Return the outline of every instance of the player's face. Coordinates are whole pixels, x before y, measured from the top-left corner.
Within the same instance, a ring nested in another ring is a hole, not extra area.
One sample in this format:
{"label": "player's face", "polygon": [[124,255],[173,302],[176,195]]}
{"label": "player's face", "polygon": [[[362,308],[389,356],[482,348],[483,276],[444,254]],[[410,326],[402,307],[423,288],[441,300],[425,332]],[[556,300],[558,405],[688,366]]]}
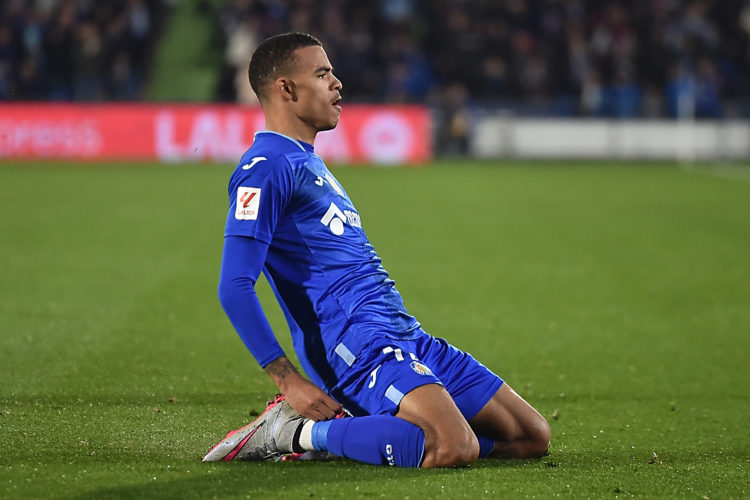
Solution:
{"label": "player's face", "polygon": [[319,46],[302,47],[296,51],[297,63],[294,79],[297,98],[296,105],[297,116],[305,123],[316,131],[330,130],[338,124],[341,111],[340,105],[342,84],[333,74],[332,67],[323,48]]}

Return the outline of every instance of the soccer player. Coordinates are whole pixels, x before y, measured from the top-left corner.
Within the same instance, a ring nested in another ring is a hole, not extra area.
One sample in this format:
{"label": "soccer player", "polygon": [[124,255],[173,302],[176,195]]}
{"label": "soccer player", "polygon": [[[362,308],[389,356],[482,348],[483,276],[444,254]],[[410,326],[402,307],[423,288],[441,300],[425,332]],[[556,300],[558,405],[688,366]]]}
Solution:
{"label": "soccer player", "polygon": [[[425,332],[415,318],[407,313],[401,297],[364,232],[358,212],[346,192],[313,150],[316,133],[334,128],[339,121],[342,83],[338,80],[319,40],[307,34],[289,33],[267,39],[253,53],[249,66],[249,81],[263,108],[267,129],[256,133],[253,144],[241,159],[229,182],[229,205],[219,287],[220,303],[245,344],[282,393],[255,422],[230,433],[204,457],[204,461],[243,459],[258,460],[315,450],[374,464],[410,467],[445,467],[472,463],[481,457],[538,457],[545,454],[551,437],[547,421],[501,379],[468,354]],[[278,344],[255,293],[255,282],[263,271],[288,321],[296,353],[309,381],[297,371]],[[345,407],[354,417],[333,419]]]}

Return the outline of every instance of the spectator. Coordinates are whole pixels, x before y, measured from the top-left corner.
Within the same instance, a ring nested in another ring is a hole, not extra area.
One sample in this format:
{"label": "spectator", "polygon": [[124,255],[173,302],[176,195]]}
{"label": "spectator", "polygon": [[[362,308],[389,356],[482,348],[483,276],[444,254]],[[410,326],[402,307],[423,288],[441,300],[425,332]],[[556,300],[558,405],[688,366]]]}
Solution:
{"label": "spectator", "polygon": [[[345,84],[347,99],[390,102],[432,102],[430,95],[448,96],[454,93],[446,90],[458,82],[473,99],[498,104],[523,102],[551,113],[573,113],[577,107],[558,104],[565,101],[579,101],[579,114],[610,117],[658,116],[666,110],[673,116],[677,114],[676,94],[680,95],[682,110],[703,117],[720,116],[728,98],[747,98],[750,89],[746,74],[750,35],[750,1],[728,0],[720,5],[703,0],[646,0],[597,2],[593,0],[510,0],[506,2],[387,0],[363,3],[322,0],[313,5],[307,0],[233,0],[232,4],[258,21],[257,40],[281,31],[307,30],[325,41],[338,65],[335,71]],[[224,8],[219,19],[228,44],[239,16],[227,16]],[[694,110],[689,105],[691,92],[695,92]]]}
{"label": "spectator", "polygon": [[137,99],[144,82],[150,53],[155,38],[154,15],[161,13],[163,0],[118,0],[107,2],[84,0],[6,0],[0,6],[0,100],[60,100],[97,101],[107,99]]}
{"label": "spectator", "polygon": [[[250,103],[256,102],[246,82],[247,61],[253,47],[268,36],[285,31],[307,31],[325,41],[348,102],[426,103],[449,110],[458,85],[471,101],[529,112],[609,117],[670,116],[718,117],[750,110],[750,0],[629,0],[565,0],[509,0],[502,2],[470,0],[379,0],[367,3],[342,0],[227,0],[204,5],[216,5],[214,21],[223,61],[216,93],[217,100]],[[0,4],[0,99],[123,100],[138,99],[145,84],[159,16],[166,0],[6,0]]]}

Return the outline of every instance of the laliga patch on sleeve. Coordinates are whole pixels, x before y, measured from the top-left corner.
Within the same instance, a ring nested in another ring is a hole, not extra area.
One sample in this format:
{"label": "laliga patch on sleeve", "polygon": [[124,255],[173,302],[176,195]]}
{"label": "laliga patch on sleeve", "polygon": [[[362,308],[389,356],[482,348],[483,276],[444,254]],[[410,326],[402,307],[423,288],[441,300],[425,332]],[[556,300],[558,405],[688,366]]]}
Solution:
{"label": "laliga patch on sleeve", "polygon": [[259,205],[261,193],[261,188],[247,187],[243,187],[239,187],[237,192],[235,218],[238,220],[256,220],[258,215]]}

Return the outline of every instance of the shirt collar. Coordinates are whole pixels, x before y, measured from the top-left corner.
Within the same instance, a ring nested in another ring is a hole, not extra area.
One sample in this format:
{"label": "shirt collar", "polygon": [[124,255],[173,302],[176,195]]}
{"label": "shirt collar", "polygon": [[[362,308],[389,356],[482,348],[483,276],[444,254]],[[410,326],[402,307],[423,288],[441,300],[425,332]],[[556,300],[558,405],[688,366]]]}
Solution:
{"label": "shirt collar", "polygon": [[277,136],[285,139],[295,144],[300,150],[305,151],[310,153],[314,153],[314,146],[311,144],[293,138],[281,133],[275,131],[267,130],[256,131],[254,135],[257,139],[259,135],[270,136]]}

